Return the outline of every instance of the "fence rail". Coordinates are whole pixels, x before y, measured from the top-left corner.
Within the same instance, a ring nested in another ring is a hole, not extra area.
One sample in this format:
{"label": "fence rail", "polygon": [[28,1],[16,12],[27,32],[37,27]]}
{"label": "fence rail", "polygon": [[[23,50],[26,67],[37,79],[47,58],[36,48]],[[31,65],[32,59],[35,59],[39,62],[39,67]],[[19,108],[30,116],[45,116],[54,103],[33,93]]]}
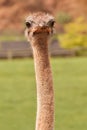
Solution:
{"label": "fence rail", "polygon": [[[30,44],[24,41],[25,42],[4,42],[0,43],[0,58],[9,58],[7,59],[17,58],[32,57],[32,50]],[[74,51],[64,49],[60,47],[56,41],[55,41],[51,43],[49,47],[49,52],[51,56],[74,56],[75,55]]]}

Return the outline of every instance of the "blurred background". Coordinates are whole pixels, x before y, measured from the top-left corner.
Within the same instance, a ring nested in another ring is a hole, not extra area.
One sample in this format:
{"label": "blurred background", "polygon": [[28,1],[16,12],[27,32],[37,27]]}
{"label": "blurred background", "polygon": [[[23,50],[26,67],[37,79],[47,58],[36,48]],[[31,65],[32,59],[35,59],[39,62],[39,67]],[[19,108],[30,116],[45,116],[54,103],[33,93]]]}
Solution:
{"label": "blurred background", "polygon": [[87,9],[87,0],[70,0],[72,1],[66,0],[26,0],[26,3],[25,0],[0,0],[0,42],[0,58],[5,58],[26,57],[32,56],[32,54],[30,46],[26,41],[24,36],[25,24],[25,19],[30,12],[35,12],[40,10],[52,13],[55,17],[56,21],[56,26],[55,24],[56,30],[56,34],[51,40],[50,51],[51,55],[58,56],[77,55],[87,55]]}
{"label": "blurred background", "polygon": [[56,33],[50,40],[49,48],[49,52],[51,56],[51,60],[54,80],[55,94],[55,129],[66,130],[87,130],[87,0],[0,0],[0,129],[3,130],[32,130],[35,128],[36,104],[36,89],[34,68],[32,56],[32,50],[30,44],[26,40],[24,35],[25,25],[25,19],[30,12],[42,11],[51,12],[54,16],[56,21],[55,25]]}

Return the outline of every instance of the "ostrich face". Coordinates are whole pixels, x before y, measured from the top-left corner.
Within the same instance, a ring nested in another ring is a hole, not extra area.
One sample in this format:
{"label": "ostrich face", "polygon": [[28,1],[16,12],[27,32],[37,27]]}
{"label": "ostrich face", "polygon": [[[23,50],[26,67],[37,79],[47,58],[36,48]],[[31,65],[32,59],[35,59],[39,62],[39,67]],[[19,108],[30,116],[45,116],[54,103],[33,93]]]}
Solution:
{"label": "ostrich face", "polygon": [[54,22],[54,17],[49,14],[40,12],[36,13],[34,13],[30,15],[26,18],[26,26],[25,35],[27,38],[29,42],[36,40],[36,38],[39,39],[42,37],[43,38],[48,38],[49,35],[53,34],[54,29],[54,25],[55,21]]}

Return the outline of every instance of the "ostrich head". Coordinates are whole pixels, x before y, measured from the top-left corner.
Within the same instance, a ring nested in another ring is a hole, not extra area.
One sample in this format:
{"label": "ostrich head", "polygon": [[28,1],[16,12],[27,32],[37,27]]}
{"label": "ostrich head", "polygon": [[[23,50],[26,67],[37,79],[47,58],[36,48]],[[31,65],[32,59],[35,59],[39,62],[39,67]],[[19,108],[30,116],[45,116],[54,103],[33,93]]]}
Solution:
{"label": "ostrich head", "polygon": [[34,43],[32,42],[36,43],[34,41],[39,40],[39,41],[43,41],[43,39],[47,39],[52,33],[53,35],[54,29],[54,22],[55,24],[54,17],[53,16],[47,13],[39,12],[38,13],[34,13],[29,15],[26,19],[26,25],[25,36],[26,36],[28,41],[31,43]]}

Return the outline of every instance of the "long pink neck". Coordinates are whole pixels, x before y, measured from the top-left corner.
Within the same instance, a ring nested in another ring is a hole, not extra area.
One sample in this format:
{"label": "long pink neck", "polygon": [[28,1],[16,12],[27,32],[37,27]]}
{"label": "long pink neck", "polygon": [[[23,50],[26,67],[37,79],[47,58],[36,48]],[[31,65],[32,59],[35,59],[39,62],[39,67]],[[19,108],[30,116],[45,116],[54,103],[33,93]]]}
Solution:
{"label": "long pink neck", "polygon": [[45,44],[42,42],[38,43],[33,47],[33,51],[35,67],[36,78],[37,88],[37,113],[36,126],[36,130],[54,130],[54,96],[53,85],[52,74],[50,64],[48,53],[48,47],[47,43]]}

